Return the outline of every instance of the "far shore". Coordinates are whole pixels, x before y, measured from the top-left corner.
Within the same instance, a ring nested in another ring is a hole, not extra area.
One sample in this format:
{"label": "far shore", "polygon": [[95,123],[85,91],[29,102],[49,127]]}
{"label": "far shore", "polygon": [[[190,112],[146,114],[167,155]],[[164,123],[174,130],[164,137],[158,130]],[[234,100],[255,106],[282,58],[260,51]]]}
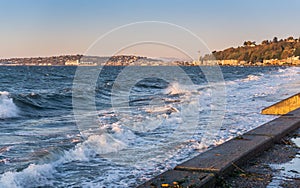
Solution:
{"label": "far shore", "polygon": [[131,55],[121,55],[109,57],[88,56],[78,55],[61,55],[63,56],[42,57],[24,58],[20,58],[0,59],[0,66],[217,66],[215,65],[224,66],[238,66],[242,67],[257,66],[300,66],[300,61],[299,56],[295,57],[291,57],[284,59],[276,59],[264,60],[260,62],[252,62],[240,61],[232,59],[228,60],[203,60],[203,59],[196,61],[164,61],[157,59]]}

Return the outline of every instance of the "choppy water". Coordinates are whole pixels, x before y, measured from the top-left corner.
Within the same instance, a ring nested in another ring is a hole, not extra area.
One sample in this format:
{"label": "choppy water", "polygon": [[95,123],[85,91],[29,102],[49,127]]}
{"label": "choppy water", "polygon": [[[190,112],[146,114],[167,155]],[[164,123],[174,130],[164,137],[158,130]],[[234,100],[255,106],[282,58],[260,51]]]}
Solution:
{"label": "choppy water", "polygon": [[[210,103],[210,90],[214,87],[218,87],[218,83],[208,85],[204,75],[198,67],[183,67],[184,71],[192,80],[194,85],[182,85],[177,82],[169,83],[161,79],[153,78],[142,79],[131,88],[129,99],[129,106],[125,109],[131,112],[124,115],[116,113],[111,102],[112,88],[117,77],[122,71],[122,67],[106,67],[101,73],[94,90],[98,121],[96,125],[101,131],[90,131],[86,137],[82,138],[82,128],[78,127],[73,115],[72,93],[74,76],[76,71],[76,67],[0,67],[0,187],[36,187],[40,186],[67,187],[133,187],[166,170],[173,167],[177,164],[194,156],[207,149],[270,120],[275,117],[259,115],[261,109],[291,95],[298,93],[300,88],[300,67],[221,67],[226,85],[226,113],[217,136],[201,138],[209,132],[203,126],[211,121],[210,112],[214,104]],[[190,103],[195,97],[201,105],[198,109],[199,121],[193,130],[187,129],[170,140],[170,135],[182,122],[181,114],[182,106]],[[78,97],[84,98],[91,91],[87,87]],[[168,67],[161,67],[161,71],[168,70]],[[137,129],[137,125],[144,130]],[[135,74],[143,74],[142,71]]]}

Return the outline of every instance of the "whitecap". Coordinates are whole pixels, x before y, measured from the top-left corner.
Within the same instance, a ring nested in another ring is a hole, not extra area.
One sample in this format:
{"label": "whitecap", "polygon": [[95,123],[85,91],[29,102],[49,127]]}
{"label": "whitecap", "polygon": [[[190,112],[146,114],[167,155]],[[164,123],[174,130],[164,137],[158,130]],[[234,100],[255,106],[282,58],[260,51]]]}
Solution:
{"label": "whitecap", "polygon": [[248,75],[247,78],[246,78],[241,81],[245,82],[252,81],[256,81],[260,79],[261,77],[262,76],[252,75]]}
{"label": "whitecap", "polygon": [[2,188],[11,188],[28,187],[49,186],[53,186],[53,184],[51,180],[52,179],[52,175],[54,170],[51,164],[46,164],[40,165],[34,164],[30,164],[27,168],[22,171],[18,172],[15,172],[9,171],[1,175],[0,182]]}
{"label": "whitecap", "polygon": [[18,109],[16,105],[14,103],[12,98],[10,98],[9,93],[10,92],[4,91],[2,92],[0,92],[0,119],[2,119],[16,117],[18,116]]}
{"label": "whitecap", "polygon": [[165,94],[173,95],[182,94],[186,93],[187,92],[183,87],[183,86],[178,83],[171,83],[165,90]]}

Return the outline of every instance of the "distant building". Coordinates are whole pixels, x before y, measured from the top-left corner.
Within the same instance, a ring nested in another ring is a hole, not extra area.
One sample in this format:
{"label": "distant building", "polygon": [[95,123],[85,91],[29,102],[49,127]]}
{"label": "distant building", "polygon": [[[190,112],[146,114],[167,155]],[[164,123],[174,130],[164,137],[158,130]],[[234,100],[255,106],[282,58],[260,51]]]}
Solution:
{"label": "distant building", "polygon": [[78,66],[79,64],[79,60],[69,60],[65,62],[65,65],[68,66]]}
{"label": "distant building", "polygon": [[227,65],[235,66],[239,65],[239,61],[237,60],[231,59],[229,60],[222,60],[218,61],[218,64],[220,65],[229,66]]}
{"label": "distant building", "polygon": [[97,63],[89,61],[83,61],[85,62],[80,62],[79,65],[86,66],[96,66],[97,64]]}

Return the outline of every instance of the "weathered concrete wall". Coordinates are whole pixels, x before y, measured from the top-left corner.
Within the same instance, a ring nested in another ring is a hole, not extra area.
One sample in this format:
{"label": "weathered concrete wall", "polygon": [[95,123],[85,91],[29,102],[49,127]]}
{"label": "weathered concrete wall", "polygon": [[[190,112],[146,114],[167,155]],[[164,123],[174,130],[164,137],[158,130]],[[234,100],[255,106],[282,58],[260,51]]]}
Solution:
{"label": "weathered concrete wall", "polygon": [[264,109],[263,109],[261,113],[267,115],[283,115],[288,113],[298,108],[300,108],[300,93],[299,93],[295,95],[277,103],[271,106]]}

